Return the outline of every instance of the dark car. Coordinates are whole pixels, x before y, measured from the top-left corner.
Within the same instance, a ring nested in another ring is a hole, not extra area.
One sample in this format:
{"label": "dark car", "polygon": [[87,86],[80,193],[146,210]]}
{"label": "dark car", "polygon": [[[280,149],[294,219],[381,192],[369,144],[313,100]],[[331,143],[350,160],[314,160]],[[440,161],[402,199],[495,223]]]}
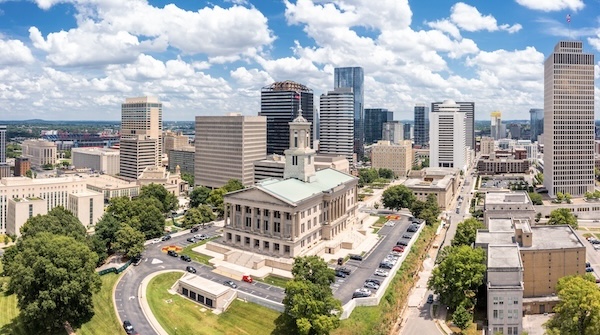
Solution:
{"label": "dark car", "polygon": [[338,271],[343,273],[347,275],[350,275],[351,274],[351,270],[349,268],[345,267],[339,267],[334,271]]}
{"label": "dark car", "polygon": [[344,258],[341,257],[337,259],[337,263],[338,265],[342,265],[344,261]]}
{"label": "dark car", "polygon": [[363,259],[364,258],[360,255],[354,254],[352,254],[348,257],[353,260],[362,261]]}
{"label": "dark car", "polygon": [[429,294],[428,298],[427,299],[427,303],[431,304],[432,303],[434,302],[434,298],[433,294]]}
{"label": "dark car", "polygon": [[141,255],[139,255],[132,258],[132,263],[134,266],[138,266],[141,262],[142,258]]}
{"label": "dark car", "polygon": [[191,243],[195,243],[197,241],[192,237],[188,238],[185,240]]}
{"label": "dark car", "polygon": [[230,280],[226,281],[224,281],[223,284],[230,287],[235,289],[236,287],[237,289],[237,284]]}
{"label": "dark car", "polygon": [[393,268],[393,264],[392,264],[388,262],[382,262],[379,264],[379,268],[387,269],[391,269]]}
{"label": "dark car", "polygon": [[172,250],[168,250],[167,254],[170,256],[174,257],[178,257],[179,256],[178,253]]}
{"label": "dark car", "polygon": [[374,279],[370,278],[365,281],[366,282],[370,282],[374,283],[378,285],[381,285],[381,281],[377,279]]}
{"label": "dark car", "polygon": [[403,238],[407,239],[411,239],[413,235],[411,234],[403,234],[402,237]]}
{"label": "dark car", "polygon": [[126,333],[128,334],[132,334],[134,333],[134,329],[132,325],[129,321],[125,320],[124,322],[123,320],[123,327]]}
{"label": "dark car", "polygon": [[595,270],[591,267],[587,267],[586,270],[586,272],[592,272]]}
{"label": "dark car", "polygon": [[347,276],[344,272],[338,271],[336,271],[335,274],[336,277],[346,278]]}
{"label": "dark car", "polygon": [[171,236],[170,235],[166,235],[161,238],[162,241],[166,241],[171,239]]}
{"label": "dark car", "polygon": [[192,229],[191,227],[190,233],[193,233],[198,231],[200,229],[197,227],[193,227]]}
{"label": "dark car", "polygon": [[585,266],[586,264],[586,268],[587,268],[591,267],[591,263],[590,262],[586,262]]}
{"label": "dark car", "polygon": [[191,258],[189,256],[185,255],[181,255],[180,258],[182,260],[187,262],[191,262]]}
{"label": "dark car", "polygon": [[403,239],[398,241],[397,241],[396,245],[399,246],[408,246],[408,243],[409,241]]}
{"label": "dark car", "polygon": [[187,272],[191,273],[195,273],[197,272],[195,268],[190,266],[187,266],[186,269]]}
{"label": "dark car", "polygon": [[365,288],[366,289],[360,289],[353,292],[352,298],[359,298],[368,297],[372,294],[369,290]]}
{"label": "dark car", "polygon": [[417,232],[418,229],[419,228],[412,225],[408,227],[406,231],[409,232]]}

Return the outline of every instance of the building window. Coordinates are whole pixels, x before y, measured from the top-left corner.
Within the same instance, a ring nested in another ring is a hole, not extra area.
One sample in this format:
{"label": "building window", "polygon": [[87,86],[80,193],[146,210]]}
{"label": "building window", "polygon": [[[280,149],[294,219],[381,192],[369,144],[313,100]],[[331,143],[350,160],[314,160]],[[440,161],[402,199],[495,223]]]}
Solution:
{"label": "building window", "polygon": [[281,232],[281,223],[279,222],[274,222],[274,232],[279,233]]}
{"label": "building window", "polygon": [[285,214],[286,220],[291,220],[291,216],[292,217],[290,213],[288,212],[286,212],[286,216]]}
{"label": "building window", "polygon": [[498,319],[498,310],[493,310],[493,319]]}
{"label": "building window", "polygon": [[292,155],[292,165],[296,166],[297,164],[298,166],[298,157],[294,155],[293,157]]}
{"label": "building window", "polygon": [[263,249],[264,249],[268,250],[270,246],[269,242],[268,241],[264,241],[263,244]]}
{"label": "building window", "polygon": [[240,235],[236,235],[236,241],[237,243],[241,242],[241,236]]}
{"label": "building window", "polygon": [[304,233],[305,229],[305,225],[303,222],[301,225],[301,233]]}
{"label": "building window", "polygon": [[246,217],[245,220],[245,227],[251,227],[251,220],[253,220],[249,217]]}
{"label": "building window", "polygon": [[284,252],[286,253],[290,253],[290,246],[288,245],[284,245]]}
{"label": "building window", "polygon": [[281,212],[279,211],[274,211],[274,218],[281,218]]}
{"label": "building window", "polygon": [[249,237],[245,237],[244,240],[244,244],[246,245],[250,245],[250,239]]}
{"label": "building window", "polygon": [[227,233],[227,240],[232,240],[232,234],[231,233]]}
{"label": "building window", "polygon": [[270,221],[266,220],[264,222],[264,229],[265,231],[269,231],[269,222]]}
{"label": "building window", "polygon": [[274,243],[274,251],[279,251],[280,249],[280,244],[278,243]]}

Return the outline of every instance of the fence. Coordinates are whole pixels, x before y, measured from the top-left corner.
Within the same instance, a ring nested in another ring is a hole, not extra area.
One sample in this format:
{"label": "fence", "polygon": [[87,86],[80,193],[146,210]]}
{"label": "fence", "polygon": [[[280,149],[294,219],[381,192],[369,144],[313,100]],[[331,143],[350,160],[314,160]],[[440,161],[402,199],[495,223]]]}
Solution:
{"label": "fence", "polygon": [[131,258],[129,261],[128,261],[122,266],[118,268],[113,267],[102,270],[97,273],[101,276],[104,275],[108,273],[114,273],[118,274],[124,271],[132,262]]}

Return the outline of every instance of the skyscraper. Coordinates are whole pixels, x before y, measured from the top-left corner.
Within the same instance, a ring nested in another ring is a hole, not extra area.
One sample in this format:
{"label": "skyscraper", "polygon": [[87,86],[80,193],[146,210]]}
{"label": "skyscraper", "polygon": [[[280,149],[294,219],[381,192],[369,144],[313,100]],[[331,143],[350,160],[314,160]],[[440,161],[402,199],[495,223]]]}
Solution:
{"label": "skyscraper", "polygon": [[537,141],[539,135],[543,134],[544,130],[544,109],[530,109],[530,120],[531,136],[530,138],[532,142]]}
{"label": "skyscraper", "polygon": [[[276,82],[261,89],[261,109],[259,113],[260,116],[265,116],[267,120],[267,154],[283,154],[284,150],[289,149],[289,127],[288,123],[296,117],[300,102],[302,105],[303,116],[310,122],[314,124],[313,91],[304,85],[289,80],[281,82]],[[311,137],[311,148],[313,142]]]}
{"label": "skyscraper", "polygon": [[137,179],[140,173],[148,166],[159,166],[161,162],[162,146],[162,133],[163,129],[162,114],[162,103],[155,97],[145,97],[128,98],[122,105],[121,133],[120,148],[120,175],[126,178],[133,179]]}
{"label": "skyscraper", "polygon": [[[459,112],[462,112],[466,114],[466,146],[470,147],[473,150],[475,150],[475,138],[474,129],[475,129],[474,125],[475,103],[473,102],[456,102],[457,105],[459,105]],[[439,107],[443,102],[433,102],[432,105],[432,112],[436,112],[439,111]]]}
{"label": "skyscraper", "polygon": [[386,140],[391,142],[393,144],[399,144],[406,139],[404,132],[405,126],[399,121],[391,121],[383,123],[383,127],[382,136],[382,140]]}
{"label": "skyscraper", "polygon": [[393,112],[388,110],[384,108],[373,108],[371,109],[365,109],[365,144],[369,145],[377,142],[382,139],[383,123],[393,121]]}
{"label": "skyscraper", "polygon": [[6,163],[6,132],[7,126],[5,125],[0,125],[0,164]]}
{"label": "skyscraper", "polygon": [[406,140],[412,140],[413,138],[412,134],[414,130],[414,129],[410,123],[405,123],[403,124],[404,128],[403,132],[404,134],[403,139]]}
{"label": "skyscraper", "polygon": [[421,146],[429,146],[429,108],[424,104],[416,104],[414,108],[414,144]]}
{"label": "skyscraper", "polygon": [[445,100],[439,107],[437,112],[431,114],[430,143],[430,167],[448,167],[460,169],[464,171],[467,166],[467,149],[465,137],[466,135],[466,114],[459,111],[460,107],[452,100]]}
{"label": "skyscraper", "polygon": [[354,116],[354,96],[351,88],[338,88],[320,96],[320,129],[319,152],[323,154],[332,154],[344,156],[349,162],[353,162]]}
{"label": "skyscraper", "polygon": [[545,60],[544,68],[544,184],[550,196],[554,197],[558,192],[569,193],[574,196],[580,196],[588,192],[594,192],[594,55],[590,53],[583,53],[583,45],[581,41],[560,41],[555,47],[553,53]]}
{"label": "skyscraper", "polygon": [[501,112],[499,111],[495,111],[491,113],[491,119],[490,134],[493,139],[497,140],[502,139],[506,137],[506,125],[503,124],[501,120]]}
{"label": "skyscraper", "polygon": [[364,154],[365,131],[364,126],[365,115],[364,114],[364,72],[362,67],[345,67],[341,68],[335,68],[334,73],[334,88],[351,87],[354,97],[354,152],[357,153],[358,159],[362,158]]}

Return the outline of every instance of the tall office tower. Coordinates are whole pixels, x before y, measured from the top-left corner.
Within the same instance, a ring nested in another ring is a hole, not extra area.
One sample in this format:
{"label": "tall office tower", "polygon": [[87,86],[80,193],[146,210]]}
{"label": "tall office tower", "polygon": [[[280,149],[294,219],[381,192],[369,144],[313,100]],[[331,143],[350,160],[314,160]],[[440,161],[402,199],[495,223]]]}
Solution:
{"label": "tall office tower", "polygon": [[120,176],[131,179],[137,179],[140,173],[148,166],[160,166],[161,162],[162,148],[162,133],[163,129],[162,114],[162,103],[155,97],[136,97],[127,99],[122,105],[120,152]]}
{"label": "tall office tower", "polygon": [[6,132],[7,126],[5,125],[0,125],[0,164],[6,163]]}
{"label": "tall office tower", "polygon": [[537,141],[539,135],[543,134],[544,130],[544,109],[530,109],[530,120],[531,136],[530,138],[531,142]]}
{"label": "tall office tower", "polygon": [[502,124],[501,117],[501,112],[499,111],[495,111],[491,113],[491,121],[490,134],[493,139],[497,140],[501,139],[506,138],[506,125]]}
{"label": "tall office tower", "polygon": [[320,126],[319,153],[324,154],[343,155],[349,162],[353,162],[354,118],[354,96],[351,88],[337,88],[320,97]]}
{"label": "tall office tower", "polygon": [[238,113],[231,113],[224,116],[196,116],[195,121],[195,184],[213,188],[223,187],[230,179],[237,179],[245,186],[252,186],[254,181],[254,162],[266,159],[267,137],[267,118],[263,116],[244,116]]}
{"label": "tall office tower", "polygon": [[364,144],[369,145],[377,142],[382,139],[383,123],[393,121],[393,112],[383,108],[374,108],[370,109],[365,109],[365,120],[364,124],[365,130],[365,139]]}
{"label": "tall office tower", "polygon": [[[459,106],[459,111],[465,113],[466,113],[466,146],[470,147],[473,150],[475,150],[475,143],[476,145],[475,136],[474,129],[475,129],[474,125],[475,103],[473,102],[456,102]],[[432,105],[432,112],[436,112],[439,111],[439,107],[443,102],[433,102]]]}
{"label": "tall office tower", "polygon": [[466,127],[466,113],[460,112],[460,107],[452,100],[445,100],[439,107],[438,112],[431,113],[430,144],[430,167],[451,167],[466,170],[467,164]]}
{"label": "tall office tower", "polygon": [[581,41],[560,41],[555,47],[553,52],[546,60],[544,66],[544,140],[544,184],[550,196],[554,197],[558,192],[569,193],[574,196],[580,196],[588,192],[594,192],[594,55],[590,53],[583,53],[583,45]]}
{"label": "tall office tower", "polygon": [[162,153],[166,154],[168,155],[171,150],[178,150],[184,147],[189,146],[189,137],[185,135],[180,131],[179,132],[175,132],[168,130],[162,133]]}
{"label": "tall office tower", "polygon": [[359,160],[364,156],[365,131],[364,124],[365,119],[364,110],[364,72],[362,67],[345,67],[341,68],[335,68],[334,73],[334,88],[351,87],[354,95],[354,152],[356,153]]}
{"label": "tall office tower", "polygon": [[[299,105],[302,104],[303,115],[308,121],[312,123],[314,114],[313,101],[313,91],[304,85],[289,80],[281,82],[276,82],[261,89],[261,109],[259,113],[260,116],[265,116],[267,121],[267,154],[283,154],[284,150],[289,149],[289,127],[288,123],[294,119],[297,115]],[[314,141],[311,137],[311,146]]]}
{"label": "tall office tower", "polygon": [[391,121],[383,123],[382,140],[386,140],[391,142],[393,144],[398,144],[405,139],[404,129],[404,125],[399,121]]}
{"label": "tall office tower", "polygon": [[508,128],[509,128],[510,138],[513,139],[517,139],[517,140],[521,138],[521,128],[520,124],[510,124]]}
{"label": "tall office tower", "polygon": [[429,121],[429,109],[426,105],[422,104],[416,104],[414,108],[414,144],[420,146],[429,146],[429,130],[430,126]]}
{"label": "tall office tower", "polygon": [[414,129],[410,123],[404,123],[403,126],[404,127],[403,132],[403,139],[406,140],[412,140],[413,138],[413,133]]}

